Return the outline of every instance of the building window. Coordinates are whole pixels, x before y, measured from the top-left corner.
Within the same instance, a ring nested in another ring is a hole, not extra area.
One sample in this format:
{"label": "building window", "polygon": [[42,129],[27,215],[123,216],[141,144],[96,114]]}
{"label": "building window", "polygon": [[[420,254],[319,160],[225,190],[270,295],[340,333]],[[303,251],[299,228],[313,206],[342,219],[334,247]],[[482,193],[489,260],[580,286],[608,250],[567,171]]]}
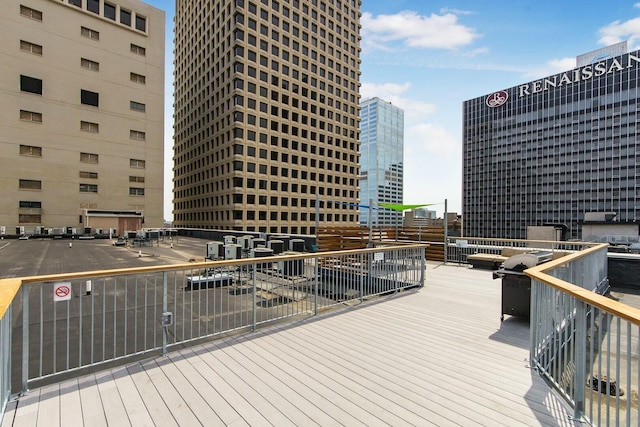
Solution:
{"label": "building window", "polygon": [[19,206],[20,208],[35,209],[39,209],[42,207],[42,203],[38,201],[19,201]]}
{"label": "building window", "polygon": [[81,59],[81,67],[87,69],[94,71],[99,71],[99,63],[88,59],[82,58]]}
{"label": "building window", "polygon": [[89,105],[98,107],[99,105],[99,95],[98,93],[86,90],[81,90],[81,103],[85,105]]}
{"label": "building window", "polygon": [[20,9],[20,13],[21,15],[38,21],[42,21],[43,20],[43,16],[42,12],[28,7],[21,4]]}
{"label": "building window", "polygon": [[99,124],[97,123],[88,122],[84,121],[81,121],[81,124],[80,129],[83,131],[87,132],[98,133],[99,131]]}
{"label": "building window", "polygon": [[144,169],[145,167],[145,162],[144,160],[136,159],[130,159],[130,167],[133,168]]}
{"label": "building window", "polygon": [[144,188],[129,187],[129,195],[134,196],[144,196]]}
{"label": "building window", "polygon": [[98,154],[90,153],[82,153],[81,151],[80,156],[80,161],[84,163],[88,163],[95,164],[99,163],[99,156]]}
{"label": "building window", "polygon": [[121,8],[120,11],[120,23],[127,26],[131,27],[131,12]]}
{"label": "building window", "polygon": [[142,16],[136,15],[136,29],[143,32],[146,32],[146,18]]}
{"label": "building window", "polygon": [[96,14],[99,14],[99,0],[87,0],[87,2],[86,6],[87,10]]}
{"label": "building window", "polygon": [[42,114],[40,113],[22,110],[20,110],[20,120],[27,121],[42,123]]}
{"label": "building window", "polygon": [[24,145],[20,145],[20,155],[26,156],[41,157],[42,157],[42,147]]}
{"label": "building window", "polygon": [[143,47],[133,44],[130,45],[130,50],[131,52],[142,56],[146,56],[146,49]]}
{"label": "building window", "polygon": [[131,72],[130,75],[130,80],[133,82],[141,84],[145,84],[145,81],[146,79],[144,75],[142,75]]}
{"label": "building window", "polygon": [[38,55],[42,55],[43,50],[41,45],[39,45],[29,42],[22,40],[20,42],[20,48],[22,51]]}
{"label": "building window", "polygon": [[130,109],[135,111],[144,112],[146,111],[146,105],[143,103],[136,102],[134,101],[130,101]]}
{"label": "building window", "polygon": [[42,95],[42,80],[40,79],[29,77],[30,76],[20,75],[20,87],[21,91]]}
{"label": "building window", "polygon": [[22,224],[31,224],[35,223],[37,224],[41,224],[41,215],[37,214],[19,214],[18,222]]}
{"label": "building window", "polygon": [[40,180],[36,180],[20,179],[19,182],[19,189],[37,190],[41,190],[41,182]]}
{"label": "building window", "polygon": [[130,139],[135,140],[143,141],[146,139],[146,135],[145,132],[138,131],[134,130],[130,130]]}
{"label": "building window", "polygon": [[82,7],[82,1],[80,0],[68,0],[69,4],[71,4],[78,7]]}
{"label": "building window", "polygon": [[105,17],[114,21],[116,20],[116,6],[105,2],[104,5],[104,15]]}
{"label": "building window", "polygon": [[145,177],[143,176],[129,176],[129,182],[142,183],[146,182],[145,181]]}
{"label": "building window", "polygon": [[81,27],[81,35],[88,38],[95,40],[99,40],[99,32],[88,28],[86,27]]}
{"label": "building window", "polygon": [[98,177],[98,173],[94,172],[84,171],[80,171],[79,173],[79,177],[82,178],[93,179],[97,179]]}
{"label": "building window", "polygon": [[98,191],[98,186],[95,184],[88,184],[80,183],[79,186],[79,191],[82,193],[97,193]]}

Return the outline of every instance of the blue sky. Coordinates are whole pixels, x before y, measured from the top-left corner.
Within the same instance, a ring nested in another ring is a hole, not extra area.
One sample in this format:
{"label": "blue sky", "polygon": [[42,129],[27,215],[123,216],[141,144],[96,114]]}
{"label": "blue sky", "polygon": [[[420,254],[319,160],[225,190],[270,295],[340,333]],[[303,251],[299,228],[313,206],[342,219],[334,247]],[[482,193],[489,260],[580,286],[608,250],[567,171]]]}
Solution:
{"label": "blue sky", "polygon": [[[462,159],[462,105],[463,101],[559,72],[575,68],[575,56],[627,39],[631,50],[640,47],[640,3],[619,0],[574,2],[516,0],[512,2],[375,0],[363,0],[362,36],[361,99],[377,96],[405,109],[405,177],[404,202],[408,204],[437,203],[433,208],[441,215],[447,198],[449,212],[461,212]],[[165,219],[171,219],[172,181],[172,51],[174,0],[147,0],[146,2],[165,11],[167,19],[165,146]]]}

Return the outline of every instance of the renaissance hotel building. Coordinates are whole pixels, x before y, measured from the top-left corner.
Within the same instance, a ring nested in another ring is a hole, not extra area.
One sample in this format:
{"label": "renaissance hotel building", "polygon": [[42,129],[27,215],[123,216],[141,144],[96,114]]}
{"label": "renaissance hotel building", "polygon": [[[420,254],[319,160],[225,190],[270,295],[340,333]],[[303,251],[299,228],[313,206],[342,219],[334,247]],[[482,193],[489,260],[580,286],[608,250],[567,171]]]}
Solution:
{"label": "renaissance hotel building", "polygon": [[527,226],[553,226],[563,230],[565,239],[582,238],[581,225],[587,213],[606,212],[615,214],[616,222],[631,223],[640,219],[640,165],[639,96],[640,51],[627,53],[626,42],[577,57],[577,68],[469,100],[463,103],[463,205],[465,236],[527,239]]}

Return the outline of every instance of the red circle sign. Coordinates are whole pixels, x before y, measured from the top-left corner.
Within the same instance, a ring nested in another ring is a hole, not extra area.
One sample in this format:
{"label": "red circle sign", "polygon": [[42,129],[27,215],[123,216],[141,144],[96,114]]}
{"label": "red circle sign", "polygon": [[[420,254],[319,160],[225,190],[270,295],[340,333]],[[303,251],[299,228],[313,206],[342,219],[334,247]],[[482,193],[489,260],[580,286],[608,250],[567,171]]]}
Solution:
{"label": "red circle sign", "polygon": [[68,286],[64,285],[62,286],[60,286],[55,289],[55,293],[57,297],[62,298],[67,296],[70,294],[71,290]]}

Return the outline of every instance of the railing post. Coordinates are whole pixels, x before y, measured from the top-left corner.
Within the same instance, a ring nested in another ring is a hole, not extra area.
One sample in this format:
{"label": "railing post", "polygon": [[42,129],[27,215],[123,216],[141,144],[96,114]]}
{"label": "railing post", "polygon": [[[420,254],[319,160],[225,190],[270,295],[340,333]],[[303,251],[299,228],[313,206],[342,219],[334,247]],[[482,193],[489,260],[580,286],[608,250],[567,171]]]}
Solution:
{"label": "railing post", "polygon": [[256,278],[258,270],[258,264],[254,262],[253,266],[252,285],[252,325],[251,329],[253,333],[256,329],[257,320],[256,322],[257,312],[257,308],[256,310],[257,302],[257,298],[256,294],[257,290]]}
{"label": "railing post", "polygon": [[421,264],[420,281],[421,287],[424,287],[425,283],[426,269],[426,247],[423,247],[421,251]]}
{"label": "railing post", "polygon": [[319,257],[316,255],[314,258],[314,315],[315,317],[318,313],[318,303],[319,283],[319,266],[318,268],[319,261]]}
{"label": "railing post", "polygon": [[587,319],[586,312],[587,310],[586,303],[580,300],[576,300],[576,349],[579,350],[574,352],[575,356],[575,383],[574,400],[575,404],[574,409],[574,419],[581,420],[585,413],[586,403],[586,386],[587,382],[586,375],[587,371],[586,364],[586,351],[579,351],[587,348]]}
{"label": "railing post", "polygon": [[29,284],[23,283],[22,286],[22,309],[23,313],[22,320],[22,394],[24,395],[28,393],[29,365],[29,291]]}
{"label": "railing post", "polygon": [[[168,291],[167,286],[168,288],[167,272],[163,270],[162,274],[163,282],[162,287],[163,285],[162,309],[162,314],[167,313],[168,305]],[[168,333],[167,328],[170,327],[163,324],[162,329],[163,334],[162,349],[162,356],[167,356],[168,353],[167,348],[167,337]]]}
{"label": "railing post", "polygon": [[[360,264],[359,285],[360,303],[362,304],[364,301],[364,290],[363,281],[365,276],[364,271],[364,266],[365,254],[361,253],[360,254]],[[369,253],[366,254],[369,255]]]}
{"label": "railing post", "polygon": [[443,264],[445,265],[447,264],[448,252],[448,248],[449,240],[446,235],[444,239],[444,260]]}

